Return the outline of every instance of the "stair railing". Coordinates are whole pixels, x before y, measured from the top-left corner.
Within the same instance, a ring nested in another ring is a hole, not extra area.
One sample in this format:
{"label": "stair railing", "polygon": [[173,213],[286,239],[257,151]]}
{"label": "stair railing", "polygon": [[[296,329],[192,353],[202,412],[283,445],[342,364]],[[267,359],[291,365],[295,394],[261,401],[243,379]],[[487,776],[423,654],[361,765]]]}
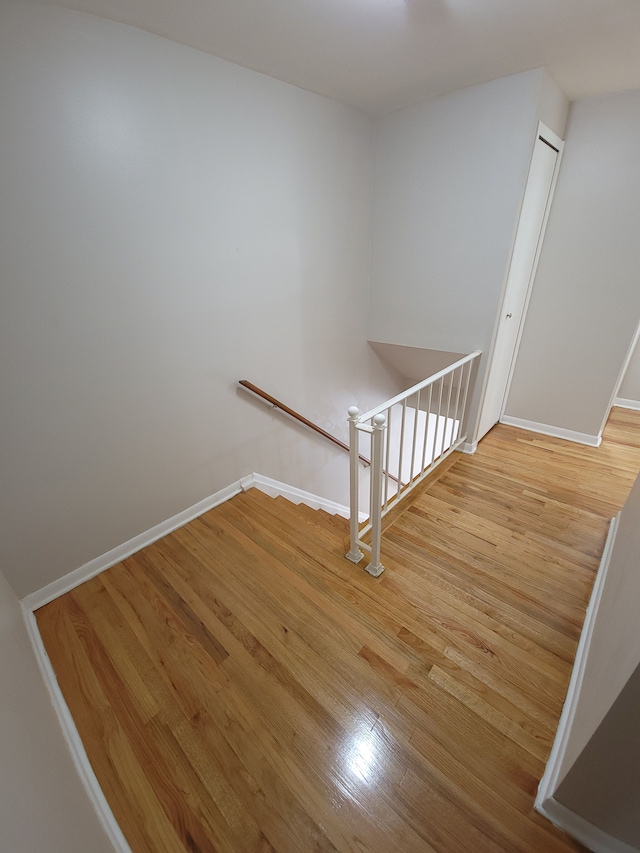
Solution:
{"label": "stair railing", "polygon": [[[285,404],[262,389],[247,380],[239,380],[238,384],[270,404],[273,409],[279,410],[336,445],[345,451],[350,453],[350,447],[344,442],[298,412]],[[356,468],[360,462],[367,466],[371,466],[371,460],[364,455],[358,452],[356,459]],[[390,478],[395,481],[396,479],[395,475],[389,474]]]}
{"label": "stair railing", "polygon": [[[465,419],[470,383],[474,365],[482,353],[476,351],[362,415],[354,405],[348,411],[350,456],[350,549],[346,557],[357,564],[367,551],[371,557],[365,571],[377,577],[385,569],[380,561],[382,518],[414,489],[440,464],[466,441],[466,434],[461,434]],[[360,471],[358,462],[360,433],[369,434],[371,442],[371,464],[368,520],[360,528],[359,511]],[[363,540],[371,533],[370,543]]]}

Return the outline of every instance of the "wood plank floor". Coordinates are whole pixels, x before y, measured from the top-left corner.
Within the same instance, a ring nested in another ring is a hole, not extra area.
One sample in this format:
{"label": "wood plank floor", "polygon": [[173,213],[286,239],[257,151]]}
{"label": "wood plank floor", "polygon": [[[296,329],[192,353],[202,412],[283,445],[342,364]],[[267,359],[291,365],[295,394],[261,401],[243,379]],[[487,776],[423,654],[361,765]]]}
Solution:
{"label": "wood plank floor", "polygon": [[550,853],[582,849],[533,811],[533,800],[552,744],[586,608],[610,518],[621,508],[640,467],[640,413],[615,409],[600,448],[593,449],[502,426],[494,427],[473,457],[461,456],[388,530],[382,547],[386,572],[376,580],[344,559],[347,521],[267,497],[254,489],[228,502],[38,611],[37,622],[60,684],[105,795],[134,852],[241,851],[388,853],[523,851]]}

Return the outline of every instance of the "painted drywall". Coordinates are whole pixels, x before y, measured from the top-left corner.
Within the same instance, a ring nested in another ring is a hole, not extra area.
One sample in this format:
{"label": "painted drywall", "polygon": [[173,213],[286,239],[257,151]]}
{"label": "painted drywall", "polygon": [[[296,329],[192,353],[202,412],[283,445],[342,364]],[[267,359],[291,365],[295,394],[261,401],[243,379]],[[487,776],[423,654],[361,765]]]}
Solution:
{"label": "painted drywall", "polygon": [[635,401],[640,407],[640,341],[636,345],[618,393],[618,397],[630,401]]}
{"label": "painted drywall", "polygon": [[631,675],[640,663],[640,633],[638,629],[638,614],[640,610],[640,476],[636,482],[621,513],[617,532],[595,622],[577,707],[558,777],[562,780],[602,722]]}
{"label": "painted drywall", "polygon": [[556,800],[614,838],[640,851],[640,729],[638,722],[638,712],[640,708],[640,666],[631,676],[602,722],[555,793]]}
{"label": "painted drywall", "polygon": [[408,387],[418,383],[462,358],[466,354],[448,352],[370,341],[370,345],[378,355],[404,378]]}
{"label": "painted drywall", "polygon": [[631,92],[608,97],[576,102],[571,107],[563,159],[506,410],[506,415],[591,435],[599,435],[640,316],[640,288],[638,282],[640,243],[636,237],[640,228],[640,170],[637,153],[640,148],[640,92]]}
{"label": "painted drywall", "polygon": [[348,493],[348,458],[321,438],[315,439],[236,387],[236,380],[247,378],[344,439],[347,435],[346,409],[355,403],[365,409],[399,390],[399,378],[382,363],[366,342],[366,300],[372,160],[372,120],[352,109],[133,28],[51,6],[5,0],[0,6],[0,281],[0,367],[3,456],[0,555],[9,582],[22,597],[254,471],[346,504]]}
{"label": "painted drywall", "polygon": [[492,342],[540,112],[558,113],[552,93],[545,89],[549,106],[541,106],[543,71],[535,70],[466,89],[393,114],[376,121],[375,166],[369,338],[381,342],[438,350],[467,353],[479,348],[484,354],[472,404],[473,419],[483,381],[487,356]]}
{"label": "painted drywall", "polygon": [[540,88],[539,92],[537,118],[541,121],[560,138],[564,140],[569,109],[569,101],[546,69],[542,69],[542,73],[540,77]]}
{"label": "painted drywall", "polygon": [[421,105],[392,113],[376,122],[375,167],[370,316],[371,340],[425,348],[461,352],[488,345],[494,322],[496,302],[500,293],[533,142],[532,134],[539,84],[539,72],[529,72],[443,96]]}
{"label": "painted drywall", "polygon": [[24,853],[107,853],[113,849],[80,782],[41,676],[28,638],[19,604],[4,575],[0,575],[0,721],[0,850]]}

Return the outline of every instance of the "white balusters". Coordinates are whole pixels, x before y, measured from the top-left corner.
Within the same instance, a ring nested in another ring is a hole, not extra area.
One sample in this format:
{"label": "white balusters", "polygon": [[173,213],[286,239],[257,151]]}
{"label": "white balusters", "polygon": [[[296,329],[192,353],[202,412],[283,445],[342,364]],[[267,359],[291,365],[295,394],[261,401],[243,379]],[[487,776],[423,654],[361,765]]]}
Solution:
{"label": "white balusters", "polygon": [[[473,364],[482,354],[478,350],[361,416],[356,406],[349,409],[351,499],[350,549],[346,557],[356,563],[362,560],[364,550],[371,554],[366,570],[377,577],[384,570],[380,560],[381,526],[384,515],[425,478],[441,462],[467,439],[462,432]],[[369,520],[359,529],[359,432],[371,434],[371,456]],[[370,532],[371,545],[362,541]],[[421,408],[421,399],[427,400]]]}

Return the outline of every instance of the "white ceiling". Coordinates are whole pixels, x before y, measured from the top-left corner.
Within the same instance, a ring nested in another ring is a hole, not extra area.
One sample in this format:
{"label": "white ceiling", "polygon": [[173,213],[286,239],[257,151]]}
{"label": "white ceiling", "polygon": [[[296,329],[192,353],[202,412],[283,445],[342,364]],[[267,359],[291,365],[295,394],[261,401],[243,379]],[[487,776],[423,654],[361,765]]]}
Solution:
{"label": "white ceiling", "polygon": [[199,49],[311,91],[340,100],[372,114],[381,114],[421,99],[543,65],[570,99],[640,87],[640,0],[61,0],[54,3],[131,25]]}

